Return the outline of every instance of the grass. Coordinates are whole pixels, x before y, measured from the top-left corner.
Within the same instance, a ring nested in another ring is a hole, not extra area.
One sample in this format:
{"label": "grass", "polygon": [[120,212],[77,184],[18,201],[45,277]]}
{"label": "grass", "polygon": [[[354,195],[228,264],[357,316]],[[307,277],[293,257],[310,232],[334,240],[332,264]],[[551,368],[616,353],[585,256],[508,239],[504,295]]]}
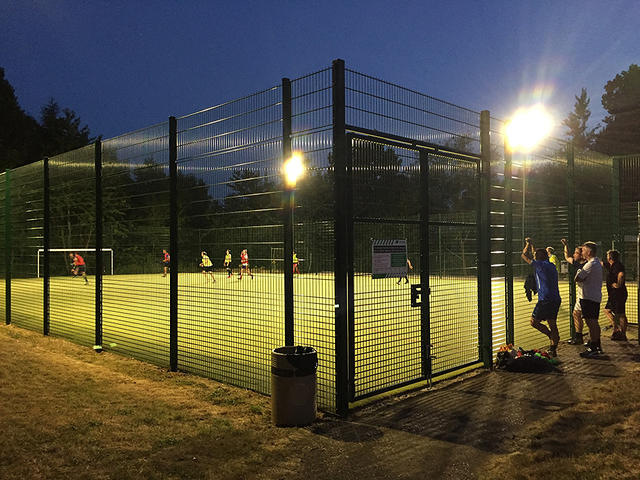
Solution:
{"label": "grass", "polygon": [[[73,343],[10,326],[0,325],[0,452],[0,479],[236,479],[253,478],[271,480],[286,478],[343,479],[425,478],[514,479],[549,478],[576,479],[616,478],[632,480],[640,469],[640,442],[636,436],[640,425],[640,398],[637,380],[640,364],[632,362],[619,367],[617,377],[605,378],[592,388],[574,389],[575,398],[567,408],[549,411],[522,424],[507,437],[513,447],[504,453],[489,451],[476,442],[463,443],[430,436],[429,431],[442,420],[435,411],[404,412],[401,398],[391,399],[385,408],[376,410],[380,417],[369,415],[367,422],[320,417],[312,427],[282,429],[271,426],[269,397],[184,373],[173,373],[158,367],[110,353],[97,354]],[[469,396],[472,379],[462,379],[458,395],[466,395],[489,415],[483,422],[490,422],[497,412],[482,407],[500,392],[487,392],[488,396]],[[426,415],[426,430],[394,428],[410,415]],[[515,375],[510,388],[514,398],[528,379]],[[418,395],[426,399],[448,391],[444,387]],[[518,399],[512,408],[501,409],[501,414],[519,413]],[[500,378],[498,373],[485,373],[489,386]],[[477,429],[481,436],[483,427],[471,424],[463,428]]]}

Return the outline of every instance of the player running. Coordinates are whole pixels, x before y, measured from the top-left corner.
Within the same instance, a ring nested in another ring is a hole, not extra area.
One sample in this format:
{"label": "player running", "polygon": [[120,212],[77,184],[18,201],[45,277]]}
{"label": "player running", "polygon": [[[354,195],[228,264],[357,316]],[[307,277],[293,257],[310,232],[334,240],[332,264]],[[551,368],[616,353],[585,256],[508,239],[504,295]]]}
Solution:
{"label": "player running", "polygon": [[300,274],[299,267],[298,269],[299,264],[299,260],[295,251],[293,253],[293,274],[297,274],[296,273]]}
{"label": "player running", "polygon": [[232,257],[230,252],[227,248],[224,260],[224,265],[226,268],[227,274],[227,278],[229,278],[233,275],[232,268]]}
{"label": "player running", "polygon": [[213,283],[216,281],[214,277],[213,266],[212,262],[205,251],[201,251],[202,262],[198,265],[203,268],[202,272],[204,276],[209,275]]}
{"label": "player running", "polygon": [[250,270],[249,265],[249,259],[247,251],[247,249],[243,249],[241,253],[241,258],[240,269],[239,280],[243,279],[242,278],[243,273],[248,274],[250,275],[253,280],[253,276]]}
{"label": "player running", "polygon": [[81,275],[85,282],[85,286],[89,283],[86,274],[86,265],[85,261],[81,255],[76,252],[72,253],[74,254],[70,254],[73,258],[74,269],[72,270],[75,276]]}
{"label": "player running", "polygon": [[167,251],[163,248],[163,262],[162,260],[163,266],[163,270],[164,272],[162,276],[165,277],[167,276],[167,272],[170,266],[170,256]]}

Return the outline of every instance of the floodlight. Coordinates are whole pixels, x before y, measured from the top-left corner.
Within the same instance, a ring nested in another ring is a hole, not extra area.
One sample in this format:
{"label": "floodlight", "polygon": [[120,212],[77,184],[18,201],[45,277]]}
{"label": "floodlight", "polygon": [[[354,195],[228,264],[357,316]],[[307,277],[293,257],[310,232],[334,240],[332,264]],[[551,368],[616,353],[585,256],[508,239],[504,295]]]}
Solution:
{"label": "floodlight", "polygon": [[505,132],[508,145],[511,151],[529,152],[543,139],[551,132],[554,123],[552,117],[546,110],[543,105],[539,104],[532,107],[520,109],[515,113],[505,127]]}
{"label": "floodlight", "polygon": [[294,152],[291,157],[291,158],[286,161],[285,162],[283,167],[287,186],[291,188],[295,188],[297,180],[304,172],[304,167],[302,159],[302,154],[298,152]]}

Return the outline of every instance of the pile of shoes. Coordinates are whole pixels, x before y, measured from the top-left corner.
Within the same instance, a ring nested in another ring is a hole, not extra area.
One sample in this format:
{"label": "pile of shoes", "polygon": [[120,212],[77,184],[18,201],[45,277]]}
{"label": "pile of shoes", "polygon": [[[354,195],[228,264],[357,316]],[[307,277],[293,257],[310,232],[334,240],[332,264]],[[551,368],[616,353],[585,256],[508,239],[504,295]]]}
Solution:
{"label": "pile of shoes", "polygon": [[501,346],[496,359],[496,368],[513,372],[530,373],[548,373],[553,371],[560,362],[547,352],[537,349],[529,350],[525,350],[520,347],[517,349],[511,344]]}

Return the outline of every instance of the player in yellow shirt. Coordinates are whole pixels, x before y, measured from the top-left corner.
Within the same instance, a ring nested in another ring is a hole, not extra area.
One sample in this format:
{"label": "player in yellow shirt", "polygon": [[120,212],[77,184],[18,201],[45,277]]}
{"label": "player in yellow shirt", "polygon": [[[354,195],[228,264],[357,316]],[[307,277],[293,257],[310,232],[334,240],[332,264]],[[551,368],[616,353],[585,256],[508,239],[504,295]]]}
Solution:
{"label": "player in yellow shirt", "polygon": [[233,275],[232,268],[232,256],[230,252],[227,248],[224,260],[224,265],[226,268],[227,274],[227,278],[229,278]]}
{"label": "player in yellow shirt", "polygon": [[293,274],[297,274],[296,273],[300,274],[298,266],[299,264],[299,260],[295,251],[293,253]]}
{"label": "player in yellow shirt", "polygon": [[550,246],[545,248],[548,254],[549,258],[549,262],[553,264],[556,268],[557,272],[560,272],[560,262],[558,258],[554,253],[555,251],[553,247]]}
{"label": "player in yellow shirt", "polygon": [[199,266],[203,268],[202,272],[204,276],[209,275],[213,283],[215,283],[215,280],[213,270],[213,264],[205,251],[202,251],[201,254],[202,260]]}

